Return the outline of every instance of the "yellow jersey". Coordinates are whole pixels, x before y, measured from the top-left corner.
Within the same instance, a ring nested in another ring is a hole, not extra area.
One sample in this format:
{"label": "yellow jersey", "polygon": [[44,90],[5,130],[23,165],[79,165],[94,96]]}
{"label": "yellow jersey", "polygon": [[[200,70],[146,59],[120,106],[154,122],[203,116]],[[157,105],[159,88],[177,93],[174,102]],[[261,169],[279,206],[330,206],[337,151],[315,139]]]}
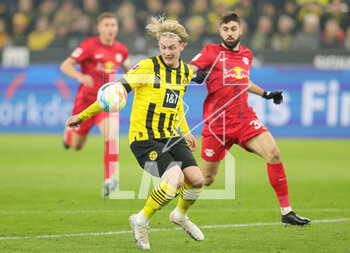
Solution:
{"label": "yellow jersey", "polygon": [[[160,55],[141,61],[125,74],[119,81],[124,87],[128,93],[135,88],[135,94],[130,118],[129,139],[129,144],[134,141],[174,137],[180,136],[179,127],[182,134],[189,133],[189,128],[186,121],[184,113],[184,106],[182,98],[193,76],[193,71],[184,62],[180,60],[180,66],[176,68],[167,67]],[[89,118],[98,112],[97,103],[96,103],[78,115],[83,120]]]}

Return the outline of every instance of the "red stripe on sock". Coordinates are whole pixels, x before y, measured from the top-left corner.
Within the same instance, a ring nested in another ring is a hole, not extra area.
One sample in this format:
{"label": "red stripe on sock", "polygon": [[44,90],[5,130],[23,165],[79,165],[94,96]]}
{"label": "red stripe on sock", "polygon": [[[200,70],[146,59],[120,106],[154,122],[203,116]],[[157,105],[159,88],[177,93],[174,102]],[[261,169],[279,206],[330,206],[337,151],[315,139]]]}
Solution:
{"label": "red stripe on sock", "polygon": [[282,208],[291,206],[290,205],[289,200],[288,188],[286,175],[284,169],[282,162],[278,164],[273,164],[267,163],[267,168],[269,180],[276,193],[279,203]]}
{"label": "red stripe on sock", "polygon": [[105,152],[104,156],[105,170],[105,179],[109,179],[114,173],[117,165],[118,157],[117,151],[116,142],[115,140],[105,141]]}

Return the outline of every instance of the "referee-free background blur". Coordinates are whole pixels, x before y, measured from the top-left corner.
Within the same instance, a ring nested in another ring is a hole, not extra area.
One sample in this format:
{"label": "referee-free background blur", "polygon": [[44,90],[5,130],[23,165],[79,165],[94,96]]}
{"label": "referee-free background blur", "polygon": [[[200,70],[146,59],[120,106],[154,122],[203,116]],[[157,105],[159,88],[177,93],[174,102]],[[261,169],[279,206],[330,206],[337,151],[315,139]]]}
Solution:
{"label": "referee-free background blur", "polygon": [[[149,234],[152,251],[157,252],[199,251],[210,252],[311,252],[315,251],[346,252],[349,246],[350,203],[347,196],[350,190],[350,158],[348,154],[350,131],[350,39],[349,2],[338,0],[299,1],[236,0],[102,1],[92,0],[70,1],[36,0],[1,0],[0,5],[0,226],[0,252],[134,252],[136,248],[127,220],[129,215],[141,209],[145,200],[139,197],[142,173],[126,142],[133,94],[128,97],[127,105],[121,112],[120,167],[119,171],[120,191],[134,193],[134,199],[110,199],[101,197],[101,183],[103,179],[103,142],[95,128],[84,149],[78,152],[64,150],[61,144],[61,137],[79,83],[60,72],[59,65],[86,37],[96,35],[96,17],[103,11],[116,12],[120,27],[117,39],[129,46],[131,66],[144,58],[158,54],[156,41],[144,33],[149,17],[165,14],[170,18],[175,18],[185,25],[190,35],[190,40],[181,57],[187,62],[197,54],[206,43],[220,43],[216,32],[218,17],[224,10],[235,10],[241,14],[244,31],[242,44],[250,48],[255,56],[250,75],[252,80],[266,90],[283,90],[284,103],[278,106],[254,95],[248,98],[259,118],[275,137],[281,150],[287,176],[292,207],[301,215],[313,219],[313,224],[305,228],[284,228],[281,223],[277,200],[267,178],[264,160],[235,147],[229,152],[235,157],[235,177],[228,179],[234,181],[236,198],[229,200],[200,200],[191,210],[189,216],[201,227],[207,239],[200,243],[194,242],[182,231],[176,230],[167,217],[176,200],[153,217]],[[191,128],[199,126],[194,132],[200,142],[202,104],[206,95],[205,85],[193,85],[187,91],[184,100],[189,107],[187,118]],[[225,167],[221,166],[218,178],[210,189],[225,189]],[[194,154],[200,164],[200,148]]]}

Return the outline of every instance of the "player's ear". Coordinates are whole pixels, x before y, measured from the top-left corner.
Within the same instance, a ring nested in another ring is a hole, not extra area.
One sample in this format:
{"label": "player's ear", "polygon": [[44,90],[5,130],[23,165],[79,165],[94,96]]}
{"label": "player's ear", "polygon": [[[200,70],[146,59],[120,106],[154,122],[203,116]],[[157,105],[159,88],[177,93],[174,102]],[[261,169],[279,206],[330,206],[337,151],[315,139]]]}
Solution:
{"label": "player's ear", "polygon": [[217,31],[220,36],[221,36],[221,30],[222,32],[221,25],[217,25]]}
{"label": "player's ear", "polygon": [[181,44],[180,42],[180,51],[182,52],[183,51],[185,46],[186,46],[186,43],[182,42]]}

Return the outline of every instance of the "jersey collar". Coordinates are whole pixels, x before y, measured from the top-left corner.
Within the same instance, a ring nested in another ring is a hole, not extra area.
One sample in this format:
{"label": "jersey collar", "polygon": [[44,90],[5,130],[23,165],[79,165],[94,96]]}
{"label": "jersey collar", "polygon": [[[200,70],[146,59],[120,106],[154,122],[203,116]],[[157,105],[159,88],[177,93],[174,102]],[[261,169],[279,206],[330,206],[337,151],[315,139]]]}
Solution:
{"label": "jersey collar", "polygon": [[179,59],[180,65],[179,63],[179,67],[175,68],[171,67],[167,65],[166,64],[163,59],[161,55],[158,56],[164,66],[169,69],[176,70],[180,69],[181,67],[181,59]]}
{"label": "jersey collar", "polygon": [[241,48],[241,45],[240,45],[238,50],[236,51],[230,50],[226,48],[223,46],[222,45],[220,42],[219,46],[223,49],[230,52],[236,53],[240,52]]}

